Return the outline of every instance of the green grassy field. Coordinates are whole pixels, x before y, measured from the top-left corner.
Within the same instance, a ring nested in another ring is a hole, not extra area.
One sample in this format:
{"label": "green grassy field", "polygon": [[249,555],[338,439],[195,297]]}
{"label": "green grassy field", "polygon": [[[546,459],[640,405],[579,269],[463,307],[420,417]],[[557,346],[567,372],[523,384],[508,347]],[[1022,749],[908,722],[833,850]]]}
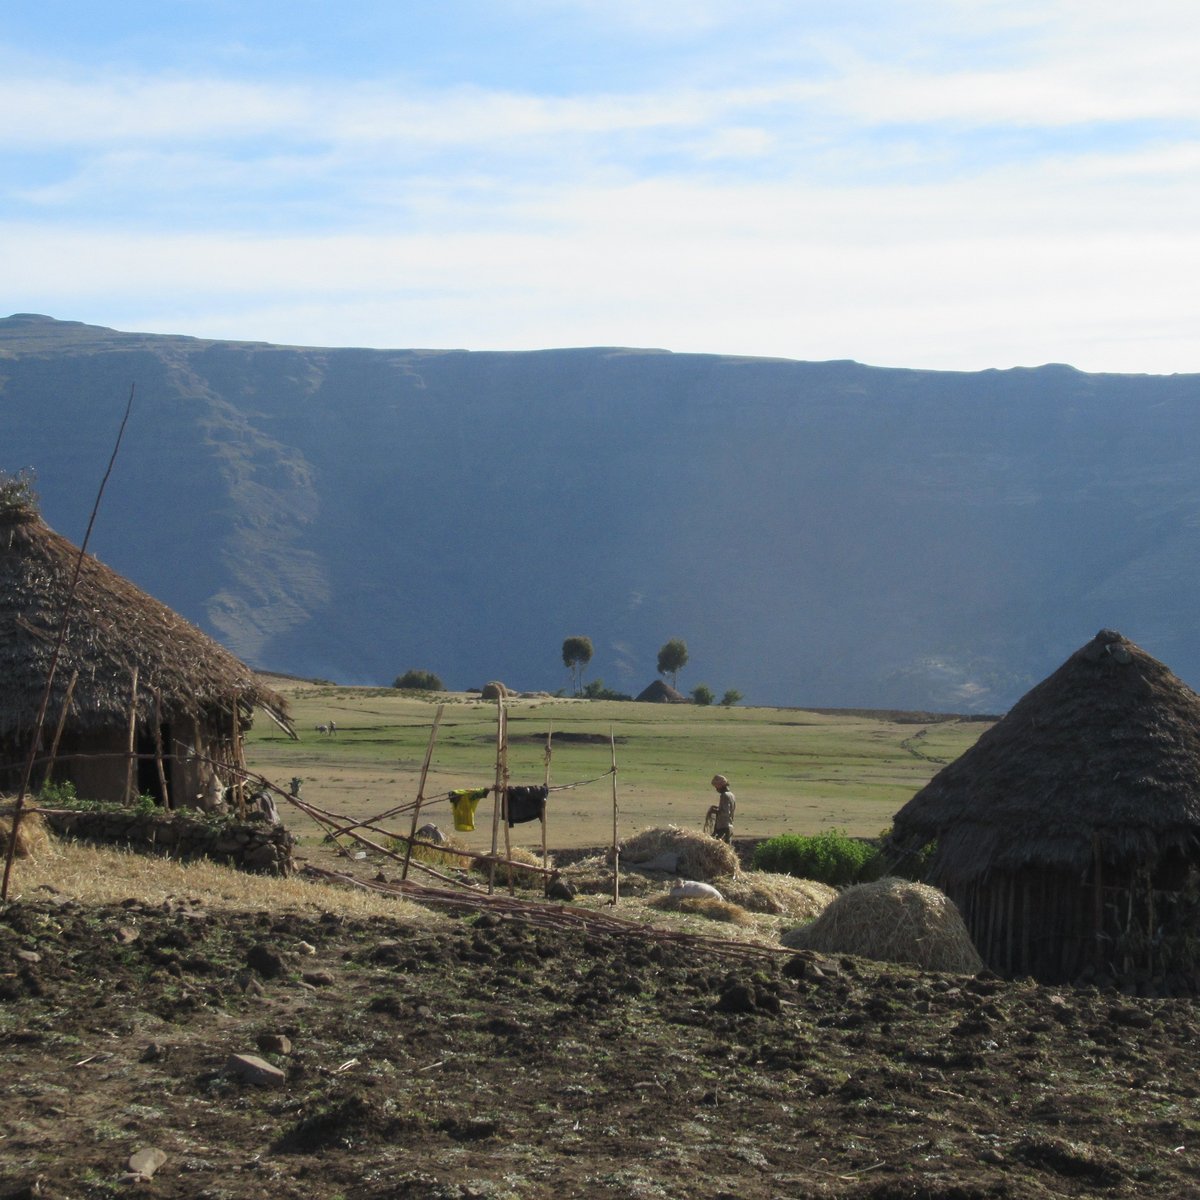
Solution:
{"label": "green grassy field", "polygon": [[[728,776],[738,801],[735,835],[758,837],[787,832],[808,834],[835,827],[860,835],[874,835],[890,825],[893,813],[940,768],[971,746],[988,725],[976,721],[896,719],[895,713],[874,715],[744,707],[726,709],[548,698],[511,701],[508,708],[509,772],[512,784],[543,782],[546,734],[553,734],[550,786],[580,785],[551,792],[547,821],[549,845],[564,849],[606,843],[612,834],[611,734],[616,743],[619,825],[622,837],[656,824],[699,827],[715,795],[707,782],[717,770]],[[275,681],[290,702],[301,742],[292,741],[261,717],[246,741],[249,766],[284,788],[294,775],[303,779],[302,798],[326,810],[359,820],[414,799],[438,701],[382,690]],[[425,795],[442,798],[450,788],[491,785],[496,771],[496,704],[458,696],[446,698]],[[484,801],[467,842],[478,850],[490,843],[491,801]],[[537,822],[513,828],[514,844],[532,845],[541,838]],[[428,818],[449,830],[449,805],[441,798],[428,810]],[[285,818],[304,839],[314,837],[312,828],[294,815]],[[337,722],[336,736],[318,735],[316,724]]]}

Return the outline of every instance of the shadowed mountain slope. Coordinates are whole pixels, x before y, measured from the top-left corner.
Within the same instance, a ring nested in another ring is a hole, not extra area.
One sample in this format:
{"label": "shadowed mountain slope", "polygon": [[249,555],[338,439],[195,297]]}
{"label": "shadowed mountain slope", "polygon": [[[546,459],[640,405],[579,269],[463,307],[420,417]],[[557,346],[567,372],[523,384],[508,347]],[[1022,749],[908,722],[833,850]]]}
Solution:
{"label": "shadowed mountain slope", "polygon": [[1200,575],[1200,376],[1092,376],[1061,366],[959,374],[605,348],[520,353],[302,348],[135,334],[23,314],[0,321],[1,468],[35,467],[47,522],[70,538],[80,539],[130,387],[136,383],[135,410],[91,545],[96,555],[257,665],[348,682],[387,682],[408,667],[427,667],[458,688],[498,678],[520,689],[567,686],[559,652],[564,636],[586,633],[597,648],[587,676],[631,692],[653,677],[658,646],[682,636],[692,655],[679,686],[737,687],[750,703],[1002,710],[1096,628],[1117,626],[1188,680],[1200,680],[1200,645],[1191,630]]}

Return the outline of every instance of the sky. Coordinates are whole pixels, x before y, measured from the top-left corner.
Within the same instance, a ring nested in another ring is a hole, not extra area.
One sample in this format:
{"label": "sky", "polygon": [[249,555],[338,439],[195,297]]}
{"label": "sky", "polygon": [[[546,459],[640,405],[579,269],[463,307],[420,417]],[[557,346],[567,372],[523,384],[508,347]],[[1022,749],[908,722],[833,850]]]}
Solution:
{"label": "sky", "polygon": [[1191,0],[819,0],[440,0],[320,3],[309,0],[7,0],[0,40],[0,314],[31,312],[129,330],[303,345],[514,350],[606,344],[956,371],[1065,362],[1086,371],[1200,373],[1200,8]]}

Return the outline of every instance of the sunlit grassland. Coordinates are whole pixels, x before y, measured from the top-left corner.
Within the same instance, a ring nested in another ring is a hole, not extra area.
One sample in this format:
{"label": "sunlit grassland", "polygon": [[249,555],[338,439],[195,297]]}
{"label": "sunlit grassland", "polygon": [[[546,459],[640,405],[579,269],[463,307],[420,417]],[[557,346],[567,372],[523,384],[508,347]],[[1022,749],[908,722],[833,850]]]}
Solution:
{"label": "sunlit grassland", "polygon": [[[698,707],[546,698],[512,701],[508,708],[508,769],[512,784],[544,781],[546,736],[552,734],[551,786],[580,785],[552,792],[547,821],[550,846],[563,848],[604,843],[612,836],[612,737],[615,743],[621,833],[668,823],[699,827],[714,796],[707,782],[717,770],[727,775],[738,798],[737,835],[766,836],[782,832],[811,833],[835,826],[854,834],[873,835],[890,824],[893,813],[943,765],[970,747],[987,725],[945,719],[919,723],[878,716],[783,709]],[[284,788],[293,775],[303,779],[302,798],[329,811],[359,819],[413,800],[438,702],[391,690],[279,684],[290,702],[301,742],[292,742],[268,722],[258,721],[246,744],[250,766]],[[456,696],[446,698],[424,794],[434,800],[427,817],[448,828],[450,814],[444,797],[449,788],[491,785],[496,778],[496,704]],[[468,841],[480,849],[491,839],[491,801],[484,802]],[[530,845],[541,836],[537,822],[513,828],[514,842]],[[317,734],[316,724],[337,723],[336,736]],[[304,836],[307,826],[293,816],[287,820]]]}

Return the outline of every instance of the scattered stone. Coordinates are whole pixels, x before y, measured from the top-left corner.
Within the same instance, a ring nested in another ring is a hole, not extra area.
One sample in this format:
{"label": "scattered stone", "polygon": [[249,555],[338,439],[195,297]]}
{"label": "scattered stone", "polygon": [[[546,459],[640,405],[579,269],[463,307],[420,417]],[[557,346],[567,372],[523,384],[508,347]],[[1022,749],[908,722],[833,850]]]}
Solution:
{"label": "scattered stone", "polygon": [[329,987],[334,985],[336,981],[332,973],[324,970],[312,971],[303,973],[302,978],[304,982],[309,984],[314,987]]}
{"label": "scattered stone", "polygon": [[33,964],[40,963],[43,957],[38,953],[34,951],[20,949],[15,952],[15,957],[27,963]]}
{"label": "scattered stone", "polygon": [[282,1070],[256,1055],[234,1053],[229,1056],[226,1063],[226,1071],[236,1076],[244,1082],[259,1086],[281,1086],[286,1080],[286,1073]]}
{"label": "scattered stone", "polygon": [[266,1033],[258,1035],[256,1042],[258,1049],[265,1053],[273,1053],[285,1056],[290,1055],[293,1047],[290,1039],[287,1035]]}
{"label": "scattered stone", "polygon": [[155,1147],[148,1147],[137,1150],[128,1160],[128,1165],[131,1172],[143,1179],[151,1179],[155,1173],[167,1160],[166,1153]]}
{"label": "scattered stone", "polygon": [[297,943],[297,947],[298,952],[306,956],[312,956],[316,955],[317,951],[316,947],[309,942],[301,940]]}
{"label": "scattered stone", "polygon": [[115,936],[118,943],[122,945],[129,945],[136,941],[140,936],[138,930],[128,926],[122,926],[117,929]]}

